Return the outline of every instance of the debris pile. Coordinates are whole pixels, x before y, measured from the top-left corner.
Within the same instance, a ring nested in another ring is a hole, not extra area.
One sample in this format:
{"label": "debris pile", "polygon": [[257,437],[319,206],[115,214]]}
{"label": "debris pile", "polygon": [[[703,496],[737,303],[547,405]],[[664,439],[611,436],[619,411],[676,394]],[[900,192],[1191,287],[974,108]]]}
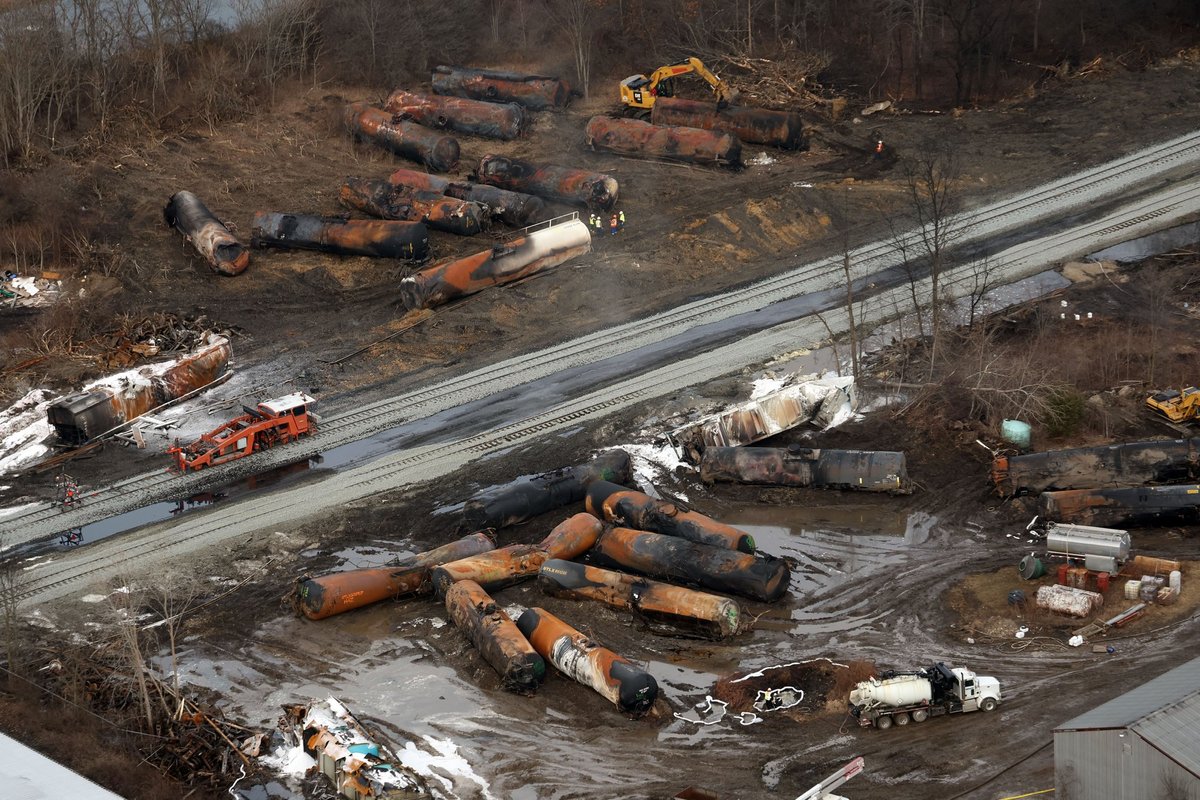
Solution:
{"label": "debris pile", "polygon": [[40,276],[24,275],[9,270],[4,273],[0,286],[0,309],[35,308],[49,305],[60,295],[61,281],[51,273],[44,273]]}

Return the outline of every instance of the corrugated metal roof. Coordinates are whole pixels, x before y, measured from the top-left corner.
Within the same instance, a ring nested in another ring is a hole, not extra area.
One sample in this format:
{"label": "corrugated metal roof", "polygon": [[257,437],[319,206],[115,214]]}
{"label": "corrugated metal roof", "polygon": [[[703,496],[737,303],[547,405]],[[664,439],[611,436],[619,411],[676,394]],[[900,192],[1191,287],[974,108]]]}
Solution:
{"label": "corrugated metal roof", "polygon": [[1131,730],[1185,769],[1200,779],[1200,690],[1196,690],[1190,697],[1152,713],[1130,726]]}
{"label": "corrugated metal roof", "polygon": [[123,800],[120,796],[100,787],[87,779],[7,736],[0,734],[0,782],[5,800],[105,800]]}
{"label": "corrugated metal roof", "polygon": [[[1196,658],[1120,696],[1057,727],[1054,732],[1093,729],[1105,729],[1127,727],[1158,711],[1191,699],[1200,694],[1200,658]],[[1200,727],[1194,726],[1188,732],[1191,746],[1200,753]]]}

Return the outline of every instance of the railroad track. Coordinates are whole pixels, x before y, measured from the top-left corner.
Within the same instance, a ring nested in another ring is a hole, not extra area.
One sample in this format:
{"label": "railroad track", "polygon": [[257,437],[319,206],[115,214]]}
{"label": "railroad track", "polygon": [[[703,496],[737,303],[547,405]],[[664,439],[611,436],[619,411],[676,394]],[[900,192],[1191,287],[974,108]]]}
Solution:
{"label": "railroad track", "polygon": [[[732,365],[755,363],[800,346],[813,346],[833,332],[848,329],[846,309],[834,305],[818,320],[813,316],[793,320],[727,344],[591,390],[561,405],[477,434],[445,442],[403,448],[325,479],[316,492],[312,486],[294,487],[256,496],[253,502],[235,502],[122,537],[114,537],[41,563],[18,593],[23,602],[43,602],[63,596],[82,584],[144,570],[148,561],[174,558],[195,548],[259,530],[288,526],[331,506],[361,501],[402,485],[430,480],[450,473],[482,457],[495,454],[546,435],[565,431],[678,389],[728,374]],[[1103,218],[1033,241],[1020,243],[990,258],[994,271],[1008,282],[1105,243],[1104,236],[1128,238],[1153,230],[1156,220],[1200,214],[1200,185],[1188,182],[1112,217]],[[862,318],[868,326],[881,323],[913,301],[909,285],[896,285],[878,294]],[[965,296],[975,288],[973,271],[961,267],[944,275],[940,289],[944,296]],[[927,278],[917,286],[918,302],[926,302],[932,289]]]}
{"label": "railroad track", "polygon": [[[12,545],[44,539],[149,503],[188,496],[253,473],[300,460],[395,427],[561,372],[604,361],[689,331],[699,325],[730,319],[798,296],[839,287],[843,282],[841,254],[805,264],[742,288],[698,300],[653,316],[576,338],[559,346],[505,360],[447,380],[324,418],[319,433],[287,447],[269,451],[226,465],[185,476],[162,471],[147,473],[85,493],[81,505],[67,510],[47,503],[0,520],[0,540]],[[954,245],[962,247],[1035,226],[1052,207],[1058,217],[1132,191],[1181,169],[1195,169],[1200,160],[1200,132],[1180,137],[1132,155],[966,212],[957,224],[961,234]],[[865,279],[886,268],[899,250],[895,241],[877,241],[851,251],[852,279]],[[1171,212],[1157,208],[1128,219],[1115,220],[1095,235],[1101,239],[1117,237],[1140,224],[1152,223]],[[909,253],[915,248],[916,232],[909,233]]]}

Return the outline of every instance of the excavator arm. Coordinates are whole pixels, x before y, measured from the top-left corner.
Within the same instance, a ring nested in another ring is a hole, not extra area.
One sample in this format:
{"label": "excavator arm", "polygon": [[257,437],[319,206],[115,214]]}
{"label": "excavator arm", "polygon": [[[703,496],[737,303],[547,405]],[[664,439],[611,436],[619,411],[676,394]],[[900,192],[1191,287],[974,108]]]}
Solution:
{"label": "excavator arm", "polygon": [[650,110],[658,96],[669,96],[669,83],[663,86],[663,82],[681,75],[695,73],[701,77],[709,84],[717,98],[719,107],[723,107],[736,101],[738,93],[706,67],[701,60],[694,56],[678,63],[660,67],[648,75],[634,75],[621,81],[621,94],[623,103],[631,108]]}

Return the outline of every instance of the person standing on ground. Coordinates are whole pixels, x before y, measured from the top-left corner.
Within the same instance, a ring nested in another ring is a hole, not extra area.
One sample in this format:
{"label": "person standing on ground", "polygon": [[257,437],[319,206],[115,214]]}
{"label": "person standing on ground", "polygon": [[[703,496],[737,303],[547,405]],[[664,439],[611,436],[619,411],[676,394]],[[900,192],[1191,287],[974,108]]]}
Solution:
{"label": "person standing on ground", "polygon": [[619,226],[622,230],[624,228],[626,220],[624,211],[623,210],[618,213],[619,222]]}
{"label": "person standing on ground", "polygon": [[610,235],[615,235],[618,231],[618,218],[616,214],[613,214],[610,221]]}

